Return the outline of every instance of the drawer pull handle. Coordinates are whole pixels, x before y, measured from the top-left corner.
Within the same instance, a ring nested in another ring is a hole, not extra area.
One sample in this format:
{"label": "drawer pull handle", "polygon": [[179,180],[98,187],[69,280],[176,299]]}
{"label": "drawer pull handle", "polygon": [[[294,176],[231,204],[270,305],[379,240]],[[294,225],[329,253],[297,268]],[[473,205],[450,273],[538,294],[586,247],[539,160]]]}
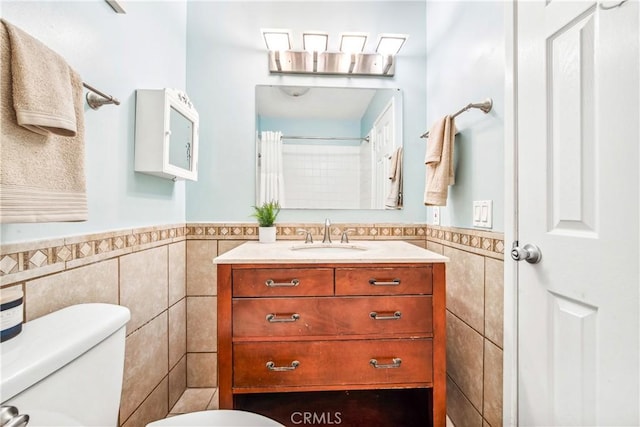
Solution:
{"label": "drawer pull handle", "polygon": [[378,281],[377,279],[373,278],[369,280],[369,284],[373,286],[395,286],[400,285],[401,281],[401,280],[397,278],[395,279]]}
{"label": "drawer pull handle", "polygon": [[369,362],[371,366],[377,369],[385,369],[396,368],[400,368],[402,362],[401,358],[393,358],[392,361],[394,363],[386,364],[378,364],[378,361],[375,359],[371,359]]}
{"label": "drawer pull handle", "polygon": [[370,313],[370,317],[374,320],[398,320],[400,319],[402,315],[400,311],[396,311],[391,315],[387,316],[383,315],[381,315],[377,312],[373,311]]}
{"label": "drawer pull handle", "polygon": [[297,321],[300,317],[301,316],[297,313],[293,313],[288,317],[278,317],[278,314],[272,313],[270,313],[266,315],[266,320],[271,323],[289,322],[293,322]]}
{"label": "drawer pull handle", "polygon": [[300,362],[296,360],[292,361],[290,366],[275,366],[275,362],[271,361],[267,362],[266,366],[269,371],[292,371],[296,369],[300,364]]}
{"label": "drawer pull handle", "polygon": [[269,287],[294,287],[299,285],[300,281],[297,279],[293,279],[289,282],[282,282],[278,283],[271,279],[267,279],[269,280],[266,280],[265,285]]}

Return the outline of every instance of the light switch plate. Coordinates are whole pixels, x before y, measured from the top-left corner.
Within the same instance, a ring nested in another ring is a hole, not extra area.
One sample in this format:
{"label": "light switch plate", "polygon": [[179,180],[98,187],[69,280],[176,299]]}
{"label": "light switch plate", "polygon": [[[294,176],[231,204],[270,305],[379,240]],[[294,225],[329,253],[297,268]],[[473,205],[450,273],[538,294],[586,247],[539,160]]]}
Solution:
{"label": "light switch plate", "polygon": [[432,224],[435,225],[440,225],[440,208],[441,207],[435,206],[433,207],[432,208]]}
{"label": "light switch plate", "polygon": [[473,209],[472,213],[473,217],[473,226],[476,227],[492,229],[492,200],[484,200],[482,201],[473,201]]}

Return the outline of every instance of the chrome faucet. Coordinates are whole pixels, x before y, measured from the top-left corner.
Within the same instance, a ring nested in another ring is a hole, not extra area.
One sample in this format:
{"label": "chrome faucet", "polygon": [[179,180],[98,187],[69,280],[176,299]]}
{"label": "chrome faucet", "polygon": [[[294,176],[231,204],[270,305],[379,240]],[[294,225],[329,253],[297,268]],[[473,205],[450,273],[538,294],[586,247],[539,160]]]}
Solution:
{"label": "chrome faucet", "polygon": [[348,234],[351,232],[356,231],[353,229],[347,229],[342,232],[341,241],[341,243],[345,243],[348,244],[349,242]]}
{"label": "chrome faucet", "polygon": [[323,238],[322,243],[333,243],[331,242],[330,231],[330,226],[331,224],[329,218],[325,219],[324,230]]}
{"label": "chrome faucet", "polygon": [[298,234],[304,234],[305,236],[305,244],[311,244],[313,243],[313,239],[312,234],[310,231],[303,229],[299,229],[297,230]]}

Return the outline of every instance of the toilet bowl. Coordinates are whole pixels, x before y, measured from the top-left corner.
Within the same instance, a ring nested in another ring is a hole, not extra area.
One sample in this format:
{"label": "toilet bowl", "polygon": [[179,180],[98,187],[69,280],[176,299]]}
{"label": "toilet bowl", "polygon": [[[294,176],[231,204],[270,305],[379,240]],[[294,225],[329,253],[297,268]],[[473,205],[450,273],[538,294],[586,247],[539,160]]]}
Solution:
{"label": "toilet bowl", "polygon": [[218,427],[222,426],[227,427],[285,427],[281,424],[261,415],[249,412],[238,410],[207,410],[202,411],[178,415],[163,419],[147,424],[147,427]]}

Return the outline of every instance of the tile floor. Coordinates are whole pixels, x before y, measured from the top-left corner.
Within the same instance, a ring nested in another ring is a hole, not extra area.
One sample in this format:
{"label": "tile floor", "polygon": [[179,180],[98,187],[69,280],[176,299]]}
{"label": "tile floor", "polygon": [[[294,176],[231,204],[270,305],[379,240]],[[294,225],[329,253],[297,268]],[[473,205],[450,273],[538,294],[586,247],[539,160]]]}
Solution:
{"label": "tile floor", "polygon": [[217,388],[187,388],[169,413],[168,417],[180,414],[193,412],[212,409],[218,409],[218,399]]}
{"label": "tile floor", "polygon": [[[216,388],[190,388],[185,390],[168,415],[168,417],[180,414],[198,411],[214,409],[218,409],[218,396]],[[446,427],[455,427],[447,415],[446,422]]]}

